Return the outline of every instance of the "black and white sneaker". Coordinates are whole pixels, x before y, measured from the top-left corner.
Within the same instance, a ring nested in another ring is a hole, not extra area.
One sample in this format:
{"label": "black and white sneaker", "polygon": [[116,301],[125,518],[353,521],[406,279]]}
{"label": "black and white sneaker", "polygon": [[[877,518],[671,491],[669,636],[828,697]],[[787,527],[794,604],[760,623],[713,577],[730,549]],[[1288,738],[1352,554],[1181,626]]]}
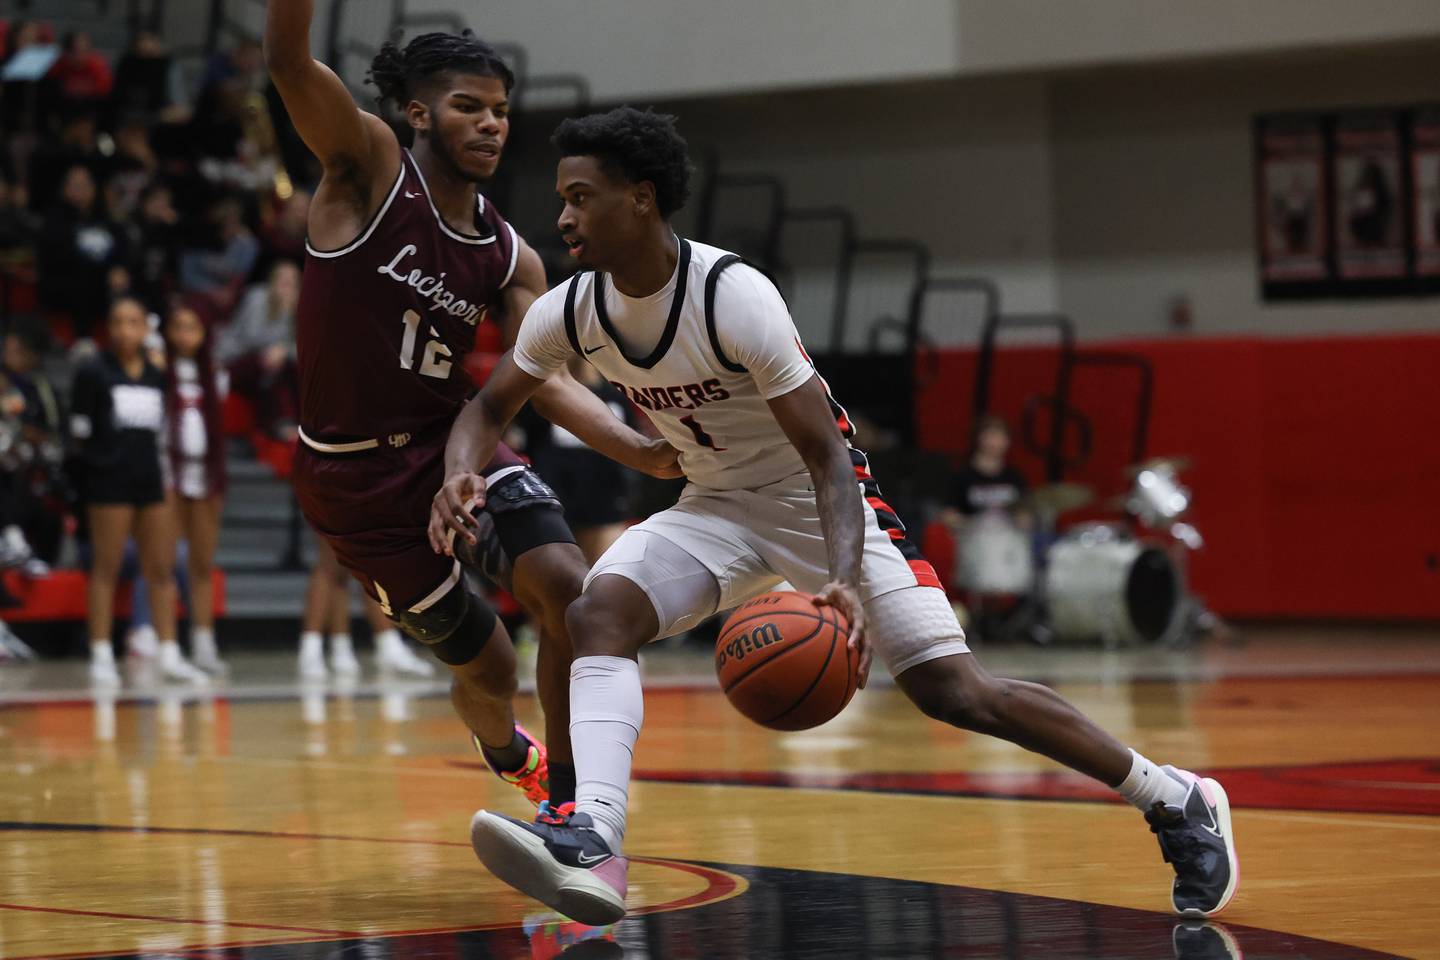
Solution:
{"label": "black and white sneaker", "polygon": [[1239,881],[1239,864],[1235,848],[1228,797],[1218,781],[1177,770],[1191,782],[1182,807],[1157,802],[1145,816],[1158,840],[1165,860],[1172,865],[1176,875],[1172,890],[1172,901],[1175,911],[1185,916],[1209,917],[1223,909],[1233,897]]}
{"label": "black and white sneaker", "polygon": [[1191,920],[1176,924],[1172,931],[1172,944],[1175,960],[1243,960],[1244,954],[1235,937],[1223,926],[1217,923]]}
{"label": "black and white sneaker", "polygon": [[482,810],[477,812],[471,822],[471,844],[482,863],[497,877],[514,888],[582,924],[600,926],[616,922],[624,916],[629,859],[613,853],[595,828],[588,814],[556,815],[551,819],[526,823],[504,815]]}

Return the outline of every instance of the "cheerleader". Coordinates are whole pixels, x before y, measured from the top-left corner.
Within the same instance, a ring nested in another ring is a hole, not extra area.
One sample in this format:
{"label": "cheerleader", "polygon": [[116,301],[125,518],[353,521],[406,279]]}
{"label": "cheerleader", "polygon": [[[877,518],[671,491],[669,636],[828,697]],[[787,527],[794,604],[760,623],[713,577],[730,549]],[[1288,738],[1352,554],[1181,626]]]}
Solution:
{"label": "cheerleader", "polygon": [[145,356],[144,343],[150,331],[146,308],[135,299],[119,298],[107,313],[108,347],[91,362],[77,370],[72,393],[71,433],[79,445],[77,478],[89,521],[92,561],[87,592],[88,619],[91,648],[90,679],[97,688],[120,685],[111,640],[114,595],[127,538],[133,536],[138,544],[141,570],[149,583],[155,629],[160,639],[159,668],[167,679],[204,684],[207,676],[184,659],[176,639],[175,539],[173,513],[166,501],[160,456],[160,436],[165,420],[165,375]]}
{"label": "cheerleader", "polygon": [[168,485],[181,537],[187,542],[186,561],[190,592],[191,657],[195,666],[214,675],[227,670],[216,645],[212,599],[212,573],[220,526],[226,475],[221,410],[227,384],[224,372],[215,370],[209,332],[197,312],[184,305],[172,308],[164,328],[167,363],[165,374],[166,402],[166,460]]}

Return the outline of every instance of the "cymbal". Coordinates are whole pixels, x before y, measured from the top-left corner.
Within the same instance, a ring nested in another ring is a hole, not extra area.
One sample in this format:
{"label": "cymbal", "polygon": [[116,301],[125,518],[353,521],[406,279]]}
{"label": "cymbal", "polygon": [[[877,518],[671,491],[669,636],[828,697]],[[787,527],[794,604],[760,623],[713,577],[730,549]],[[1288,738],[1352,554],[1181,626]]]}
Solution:
{"label": "cymbal", "polygon": [[1085,507],[1093,501],[1095,496],[1093,489],[1084,485],[1072,483],[1056,483],[1036,487],[1029,491],[1027,501],[1032,508],[1041,512],[1058,514]]}
{"label": "cymbal", "polygon": [[1127,475],[1133,478],[1142,472],[1147,470],[1166,471],[1174,473],[1179,473],[1189,469],[1193,464],[1193,460],[1190,456],[1180,456],[1151,458],[1138,464],[1129,465],[1126,469]]}

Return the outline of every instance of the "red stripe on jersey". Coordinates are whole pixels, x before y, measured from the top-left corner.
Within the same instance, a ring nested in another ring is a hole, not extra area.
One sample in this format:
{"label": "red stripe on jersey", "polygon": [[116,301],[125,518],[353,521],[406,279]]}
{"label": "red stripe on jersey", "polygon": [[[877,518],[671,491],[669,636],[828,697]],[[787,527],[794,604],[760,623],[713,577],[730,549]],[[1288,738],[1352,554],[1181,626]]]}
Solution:
{"label": "red stripe on jersey", "polygon": [[938,588],[943,589],[942,584],[930,563],[924,560],[910,560],[908,564],[916,578],[917,586]]}
{"label": "red stripe on jersey", "polygon": [[904,539],[906,535],[904,529],[896,527],[886,530],[887,533],[892,540],[900,540]]}
{"label": "red stripe on jersey", "polygon": [[884,511],[893,515],[895,513],[880,497],[868,496],[864,499],[871,507],[877,511]]}

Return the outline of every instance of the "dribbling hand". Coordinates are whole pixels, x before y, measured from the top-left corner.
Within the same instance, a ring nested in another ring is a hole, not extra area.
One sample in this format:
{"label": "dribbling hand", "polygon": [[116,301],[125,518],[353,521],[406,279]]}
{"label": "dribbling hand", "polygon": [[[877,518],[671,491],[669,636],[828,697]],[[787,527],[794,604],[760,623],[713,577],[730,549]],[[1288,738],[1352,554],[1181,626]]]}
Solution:
{"label": "dribbling hand", "polygon": [[834,581],[829,583],[815,596],[814,601],[817,606],[832,606],[850,623],[850,631],[847,641],[847,647],[859,655],[858,686],[863,689],[867,682],[872,659],[872,655],[865,633],[865,619],[864,608],[854,587],[842,582]]}
{"label": "dribbling hand", "polygon": [[428,541],[435,553],[454,557],[453,536],[464,537],[469,544],[474,545],[477,539],[471,528],[477,524],[470,511],[473,506],[485,503],[486,480],[477,474],[466,471],[449,476],[433,499],[430,519],[427,530]]}

